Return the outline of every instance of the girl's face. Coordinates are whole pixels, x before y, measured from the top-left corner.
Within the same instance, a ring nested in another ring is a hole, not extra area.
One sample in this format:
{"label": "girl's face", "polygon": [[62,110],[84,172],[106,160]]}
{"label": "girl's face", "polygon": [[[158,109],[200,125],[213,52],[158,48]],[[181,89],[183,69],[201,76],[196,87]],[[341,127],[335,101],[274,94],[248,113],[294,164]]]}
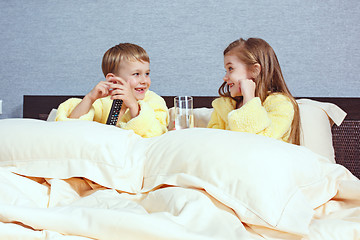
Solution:
{"label": "girl's face", "polygon": [[227,84],[229,86],[231,98],[232,97],[242,96],[240,81],[246,79],[250,79],[250,74],[248,73],[247,66],[239,60],[237,56],[231,55],[225,55],[224,58],[224,66],[226,70],[226,73],[223,79]]}
{"label": "girl's face", "polygon": [[127,81],[130,85],[131,90],[134,96],[137,100],[142,100],[145,98],[145,94],[148,90],[151,84],[149,63],[147,62],[135,61],[123,61],[120,66],[120,70],[118,76]]}

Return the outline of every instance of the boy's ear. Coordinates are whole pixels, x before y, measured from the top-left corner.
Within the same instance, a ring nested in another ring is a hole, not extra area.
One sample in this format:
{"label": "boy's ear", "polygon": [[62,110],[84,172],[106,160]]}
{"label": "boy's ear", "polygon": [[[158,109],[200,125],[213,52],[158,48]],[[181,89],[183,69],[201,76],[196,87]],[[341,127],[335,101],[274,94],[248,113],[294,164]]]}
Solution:
{"label": "boy's ear", "polygon": [[114,77],[116,76],[112,73],[108,73],[105,78],[106,78],[107,82],[109,79],[109,78]]}
{"label": "boy's ear", "polygon": [[251,72],[252,76],[254,79],[257,78],[261,71],[261,65],[259,63],[255,63],[252,67]]}

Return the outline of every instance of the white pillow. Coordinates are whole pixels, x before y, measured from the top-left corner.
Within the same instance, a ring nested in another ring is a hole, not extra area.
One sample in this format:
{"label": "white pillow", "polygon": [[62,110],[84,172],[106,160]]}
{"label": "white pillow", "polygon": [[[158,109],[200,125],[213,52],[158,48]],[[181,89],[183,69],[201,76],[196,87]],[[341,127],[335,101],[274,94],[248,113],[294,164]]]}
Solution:
{"label": "white pillow", "polygon": [[[331,127],[334,122],[339,126],[347,114],[344,111],[334,104],[330,103],[316,101],[308,99],[299,99],[297,101],[299,105],[301,124],[301,138],[300,145],[305,146],[316,153],[324,156],[330,160],[328,161],[335,163],[335,157],[332,139],[332,134]],[[197,127],[206,128],[208,123],[210,120],[213,109],[211,108],[194,108],[194,126]],[[170,123],[168,129],[173,131],[174,125],[174,109],[170,108]]]}
{"label": "white pillow", "polygon": [[254,134],[220,130],[216,129],[193,128],[181,130],[171,131],[151,141],[147,156],[148,161],[145,165],[143,192],[149,191],[163,184],[185,187],[204,189],[211,195],[234,210],[242,221],[251,224],[259,225],[297,234],[307,234],[309,224],[313,215],[313,209],[324,203],[336,194],[336,185],[328,174],[338,168],[350,174],[346,169],[338,165],[332,164],[322,157],[303,147],[287,143],[270,138]]}
{"label": "white pillow", "polygon": [[28,119],[6,119],[0,121],[0,131],[1,135],[0,144],[0,167],[5,167],[14,172],[24,175],[38,177],[67,179],[73,177],[84,177],[92,180],[106,187],[120,189],[127,192],[136,193],[142,188],[143,164],[145,157],[145,146],[147,142],[141,140],[141,137],[130,130],[124,130],[116,127],[89,121],[84,121],[48,122],[40,120]]}
{"label": "white pillow", "polygon": [[[297,101],[299,105],[301,124],[301,130],[300,145],[305,146],[316,153],[324,156],[330,160],[328,161],[335,163],[335,155],[333,145],[331,128],[334,122],[339,126],[347,114],[344,111],[334,104],[325,102],[321,102],[309,99],[299,99]],[[204,108],[194,108],[193,112],[194,114],[194,126],[200,128],[206,128],[208,123],[210,120],[213,108]],[[170,131],[174,129],[174,108],[169,108],[170,122],[167,129]],[[56,109],[52,109],[46,121],[55,121]]]}
{"label": "white pillow", "polygon": [[132,131],[90,121],[49,122],[31,119],[0,119],[0,167],[25,176],[65,179],[73,177],[84,177],[106,187],[133,193],[146,192],[163,184],[205,189],[211,195],[234,210],[242,221],[298,234],[306,234],[314,209],[324,203],[336,194],[336,182],[329,173],[338,170],[337,177],[345,179],[352,174],[338,165],[322,162],[323,158],[313,153],[308,149],[258,135],[213,129],[199,128],[171,131],[158,137],[150,138],[142,138]]}
{"label": "white pillow", "polygon": [[52,109],[49,114],[47,118],[47,121],[55,121],[56,117],[57,109]]}
{"label": "white pillow", "polygon": [[347,114],[344,111],[334,104],[330,103],[316,101],[308,99],[299,99],[297,101],[299,105],[301,124],[301,133],[300,144],[310,149],[314,152],[321,155],[325,156],[329,161],[335,163],[335,155],[333,145],[331,128],[334,122],[339,126]]}

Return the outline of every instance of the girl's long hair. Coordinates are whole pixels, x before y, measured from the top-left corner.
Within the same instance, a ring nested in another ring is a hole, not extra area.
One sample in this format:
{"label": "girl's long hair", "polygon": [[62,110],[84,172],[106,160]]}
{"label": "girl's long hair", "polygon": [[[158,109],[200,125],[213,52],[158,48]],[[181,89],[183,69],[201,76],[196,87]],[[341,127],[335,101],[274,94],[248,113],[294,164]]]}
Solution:
{"label": "girl's long hair", "polygon": [[[284,80],[282,72],[276,54],[270,45],[264,40],[257,38],[250,38],[246,40],[240,38],[229,45],[224,51],[224,56],[230,54],[238,57],[239,60],[246,65],[248,71],[252,71],[255,63],[260,64],[261,68],[260,72],[254,80],[256,84],[255,96],[259,97],[262,103],[271,94],[276,93],[280,93],[287,96],[292,102],[294,109],[294,117],[291,126],[291,130],[288,141],[289,142],[300,146],[300,117],[298,104],[295,99],[291,94]],[[220,87],[218,91],[220,96],[233,98],[238,103],[242,102],[242,97],[231,97],[229,87],[225,81]]]}

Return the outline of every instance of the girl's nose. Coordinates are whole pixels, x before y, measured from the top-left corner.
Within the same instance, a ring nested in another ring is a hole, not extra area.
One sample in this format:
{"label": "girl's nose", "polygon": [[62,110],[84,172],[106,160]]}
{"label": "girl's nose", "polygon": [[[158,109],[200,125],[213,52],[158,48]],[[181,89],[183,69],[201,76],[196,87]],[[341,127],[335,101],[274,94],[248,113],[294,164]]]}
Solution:
{"label": "girl's nose", "polygon": [[223,78],[224,81],[227,82],[229,80],[228,73],[226,73]]}

